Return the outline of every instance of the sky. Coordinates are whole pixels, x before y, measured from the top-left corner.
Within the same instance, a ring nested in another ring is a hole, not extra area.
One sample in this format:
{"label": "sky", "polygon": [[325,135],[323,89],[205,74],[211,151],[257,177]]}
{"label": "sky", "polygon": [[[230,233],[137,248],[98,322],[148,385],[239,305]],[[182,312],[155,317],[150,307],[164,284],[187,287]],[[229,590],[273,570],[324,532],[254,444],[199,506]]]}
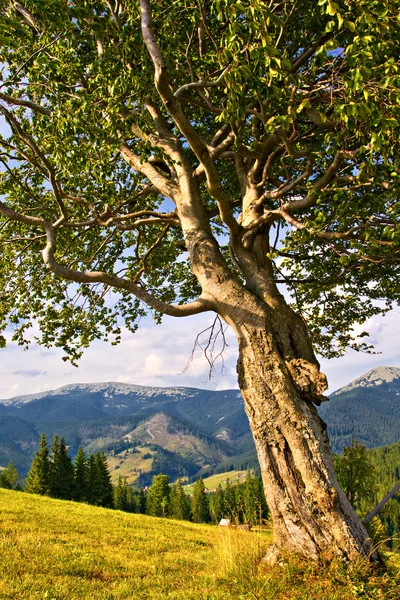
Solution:
{"label": "sky", "polygon": [[[232,332],[227,331],[228,346],[224,352],[224,370],[221,362],[217,362],[212,378],[208,376],[209,366],[199,350],[195,352],[193,359],[186,369],[197,335],[212,323],[214,317],[206,313],[195,317],[177,318],[165,317],[162,325],[156,325],[149,319],[144,319],[138,331],[134,334],[124,330],[121,344],[115,347],[102,342],[96,342],[86,351],[77,368],[62,360],[63,352],[56,349],[48,350],[33,343],[27,352],[10,341],[5,349],[0,349],[0,399],[49,390],[73,383],[92,383],[104,381],[112,381],[162,387],[171,386],[187,386],[217,390],[237,388],[236,366],[237,354],[237,344]],[[340,388],[371,369],[382,365],[400,367],[400,322],[398,310],[389,312],[385,317],[373,317],[360,330],[367,330],[378,354],[372,355],[350,351],[341,359],[327,360],[321,359],[321,367],[328,377],[330,392]],[[7,133],[4,121],[0,118],[0,133]],[[11,332],[5,332],[6,337],[11,338]]]}
{"label": "sky", "polygon": [[[216,390],[237,388],[236,366],[237,346],[233,333],[227,329],[227,347],[224,353],[224,374],[221,362],[217,362],[212,379],[208,377],[208,363],[198,349],[186,370],[197,335],[212,323],[213,317],[207,313],[193,317],[177,318],[166,317],[160,326],[145,318],[135,335],[125,330],[119,346],[112,346],[104,342],[96,342],[86,351],[77,368],[62,360],[63,352],[56,349],[48,350],[33,343],[27,352],[10,341],[5,349],[0,349],[0,399],[49,390],[73,383],[92,383],[112,381],[161,387],[186,386]],[[389,312],[385,317],[373,317],[362,327],[370,333],[370,340],[379,354],[372,355],[350,351],[342,358],[330,360],[321,359],[321,367],[328,377],[330,392],[340,388],[371,369],[381,365],[400,367],[400,321],[398,311]],[[11,332],[5,335],[11,338]]]}

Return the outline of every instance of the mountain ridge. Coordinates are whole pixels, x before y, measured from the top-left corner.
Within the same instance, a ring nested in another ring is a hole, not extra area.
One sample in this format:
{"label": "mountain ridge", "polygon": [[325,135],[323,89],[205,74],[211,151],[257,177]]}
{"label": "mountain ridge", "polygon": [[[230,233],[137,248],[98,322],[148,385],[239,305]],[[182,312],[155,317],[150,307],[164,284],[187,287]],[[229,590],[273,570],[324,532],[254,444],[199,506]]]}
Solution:
{"label": "mountain ridge", "polygon": [[358,387],[375,387],[384,383],[390,383],[400,378],[400,367],[394,367],[380,366],[370,370],[361,376],[330,394],[330,398],[337,395],[347,392]]}
{"label": "mountain ridge", "polygon": [[[20,396],[0,401],[0,418],[3,434],[0,438],[0,466],[12,459],[25,470],[32,457],[34,438],[44,431],[49,438],[56,433],[65,436],[74,453],[80,443],[89,451],[101,449],[112,452],[112,448],[119,444],[125,454],[130,449],[123,437],[136,430],[132,443],[135,448],[141,440],[143,448],[154,446],[154,464],[168,464],[168,455],[178,467],[188,460],[200,468],[214,468],[216,461],[241,462],[241,456],[254,452],[254,445],[240,392],[236,389],[219,391],[180,387],[167,388],[115,382],[100,382],[92,384],[69,384],[53,390]],[[377,367],[331,394],[330,400],[319,408],[320,415],[327,423],[332,449],[337,452],[351,443],[353,437],[371,448],[399,441],[400,423],[400,367]],[[146,432],[153,427],[152,420],[160,423],[159,432],[153,431],[153,438]],[[168,440],[168,431],[175,428],[174,439]],[[152,461],[146,461],[146,469]],[[156,416],[164,414],[167,418]]]}

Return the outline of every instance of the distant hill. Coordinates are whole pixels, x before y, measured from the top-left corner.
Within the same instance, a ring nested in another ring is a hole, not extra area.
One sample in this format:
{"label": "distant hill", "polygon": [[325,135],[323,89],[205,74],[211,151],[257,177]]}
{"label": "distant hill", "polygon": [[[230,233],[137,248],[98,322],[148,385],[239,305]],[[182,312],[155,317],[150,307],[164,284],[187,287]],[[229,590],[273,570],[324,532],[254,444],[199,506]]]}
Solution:
{"label": "distant hill", "polygon": [[[174,477],[181,475],[195,476],[200,473],[211,473],[232,468],[240,470],[257,465],[253,441],[239,390],[214,391],[180,387],[161,388],[115,383],[69,385],[52,391],[0,401],[0,466],[5,466],[11,459],[22,472],[26,473],[37,446],[40,433],[45,432],[49,439],[56,433],[65,436],[73,455],[81,443],[87,451],[106,450],[116,478],[119,473],[141,481],[162,467]],[[327,424],[333,450],[337,452],[350,444],[353,437],[369,447],[388,445],[400,440],[400,368],[380,367],[369,372],[332,394],[330,401],[319,407],[320,414]],[[141,458],[149,453],[151,457]]]}

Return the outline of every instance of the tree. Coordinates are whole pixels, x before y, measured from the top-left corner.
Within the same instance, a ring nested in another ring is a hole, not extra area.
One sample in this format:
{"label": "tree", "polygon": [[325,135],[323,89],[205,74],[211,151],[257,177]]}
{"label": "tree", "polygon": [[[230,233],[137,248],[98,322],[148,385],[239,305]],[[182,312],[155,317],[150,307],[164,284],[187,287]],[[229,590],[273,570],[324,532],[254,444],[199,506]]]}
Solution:
{"label": "tree", "polygon": [[114,508],[117,510],[126,511],[128,506],[127,499],[127,489],[126,480],[119,476],[117,484],[114,489]]}
{"label": "tree", "polygon": [[194,522],[199,523],[205,523],[209,522],[210,518],[209,502],[206,493],[203,479],[200,476],[200,479],[196,481],[193,488],[192,505],[192,518]]}
{"label": "tree", "polygon": [[167,517],[170,497],[170,479],[168,475],[160,474],[153,477],[152,484],[149,489],[147,494],[146,511],[149,516]]}
{"label": "tree", "polygon": [[0,487],[11,489],[15,489],[18,483],[19,475],[17,470],[12,462],[10,462],[7,467],[7,468],[3,470],[0,474]]}
{"label": "tree", "polygon": [[221,484],[219,484],[215,493],[212,494],[210,498],[210,512],[213,519],[216,523],[219,523],[221,519],[225,517],[225,511],[224,492],[222,488]]}
{"label": "tree", "polygon": [[224,501],[226,516],[233,521],[237,521],[237,516],[238,510],[236,500],[237,500],[236,495],[236,486],[233,486],[232,482],[231,482],[230,478],[227,478],[224,493]]}
{"label": "tree", "polygon": [[88,481],[88,465],[87,458],[82,446],[79,446],[77,454],[74,461],[74,484],[73,488],[74,494],[74,500],[80,502],[84,502],[89,500],[89,496],[92,492],[92,488],[89,488]]}
{"label": "tree", "polygon": [[[398,52],[400,0],[378,3],[374,1],[233,2],[226,0],[188,5],[184,1],[92,2],[53,0],[44,10],[40,0],[28,4],[3,2],[0,14],[0,61],[4,82],[0,95],[0,110],[10,129],[0,138],[2,171],[0,183],[1,244],[3,248],[1,322],[13,322],[14,339],[25,345],[34,318],[42,331],[41,343],[61,347],[74,362],[94,338],[119,340],[121,317],[133,332],[147,307],[159,319],[164,314],[181,317],[208,311],[217,317],[210,329],[211,367],[216,354],[215,337],[225,323],[232,327],[239,341],[238,378],[255,441],[277,546],[315,559],[328,553],[356,560],[361,553],[375,558],[367,533],[336,481],[325,428],[316,411],[327,385],[314,351],[330,356],[342,354],[346,347],[368,349],[362,339],[353,337],[353,325],[385,311],[399,296],[399,141]],[[115,291],[115,302],[105,302],[108,289]],[[292,298],[283,296],[283,284]]]}
{"label": "tree", "polygon": [[68,450],[63,436],[59,442],[57,434],[55,435],[53,441],[52,451],[53,457],[52,472],[51,495],[56,498],[70,500],[73,498],[74,486],[74,469],[72,461],[68,454]]}
{"label": "tree", "polygon": [[183,490],[181,480],[179,479],[171,486],[168,514],[171,518],[182,520],[190,520],[190,501],[188,497]]}
{"label": "tree", "polygon": [[97,496],[95,499],[95,504],[107,508],[114,508],[114,489],[111,480],[111,476],[108,469],[107,459],[105,453],[98,452],[95,456],[95,463],[96,467],[95,471],[96,475],[97,483],[96,487],[97,491]]}
{"label": "tree", "polygon": [[257,503],[257,480],[252,476],[250,471],[248,470],[246,475],[246,479],[244,489],[244,510],[245,522],[254,524],[260,521],[258,501]]}
{"label": "tree", "polygon": [[74,483],[74,469],[71,458],[68,454],[68,451],[64,436],[59,442],[58,435],[55,435],[53,439],[52,452],[51,479],[51,486],[50,495],[56,498],[61,498],[65,500],[72,500]]}
{"label": "tree", "polygon": [[137,505],[137,512],[141,514],[146,514],[147,510],[147,497],[145,492],[143,488],[140,488],[139,493]]}
{"label": "tree", "polygon": [[96,505],[101,492],[101,485],[96,458],[95,454],[90,454],[87,463],[87,489],[86,493],[87,497],[87,502],[90,504]]}
{"label": "tree", "polygon": [[40,439],[39,449],[34,458],[27,476],[25,491],[31,493],[43,495],[50,495],[52,479],[52,466],[50,458],[50,454],[45,434],[43,432]]}
{"label": "tree", "polygon": [[371,460],[368,454],[367,448],[362,444],[354,440],[351,445],[343,450],[343,455],[335,457],[335,468],[339,483],[351,503],[356,509],[360,509],[363,502],[367,502],[369,506],[371,500],[374,496],[375,478],[376,474]]}

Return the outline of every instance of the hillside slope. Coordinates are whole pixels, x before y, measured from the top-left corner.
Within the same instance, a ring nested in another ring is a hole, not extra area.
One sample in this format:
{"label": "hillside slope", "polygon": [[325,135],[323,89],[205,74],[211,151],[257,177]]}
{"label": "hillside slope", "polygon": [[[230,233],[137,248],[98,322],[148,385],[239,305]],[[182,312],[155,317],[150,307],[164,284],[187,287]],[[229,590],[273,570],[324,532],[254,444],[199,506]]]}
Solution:
{"label": "hillside slope", "polygon": [[285,566],[267,567],[259,563],[271,540],[269,534],[262,534],[137,515],[0,489],[0,599],[5,600],[31,600],[35,598],[53,600],[269,600],[354,600],[355,595],[373,600],[398,600],[400,587],[398,575],[372,574],[363,565],[348,569],[343,564],[325,568],[323,564],[300,563],[294,560]]}
{"label": "hillside slope", "polygon": [[214,598],[218,600],[239,598],[239,594],[232,582],[217,580],[222,573],[215,573],[215,557],[220,531],[214,527],[136,515],[0,489],[0,538],[3,546],[0,555],[0,599],[5,600],[31,600],[36,597],[60,600],[154,599],[169,598],[177,600]]}

